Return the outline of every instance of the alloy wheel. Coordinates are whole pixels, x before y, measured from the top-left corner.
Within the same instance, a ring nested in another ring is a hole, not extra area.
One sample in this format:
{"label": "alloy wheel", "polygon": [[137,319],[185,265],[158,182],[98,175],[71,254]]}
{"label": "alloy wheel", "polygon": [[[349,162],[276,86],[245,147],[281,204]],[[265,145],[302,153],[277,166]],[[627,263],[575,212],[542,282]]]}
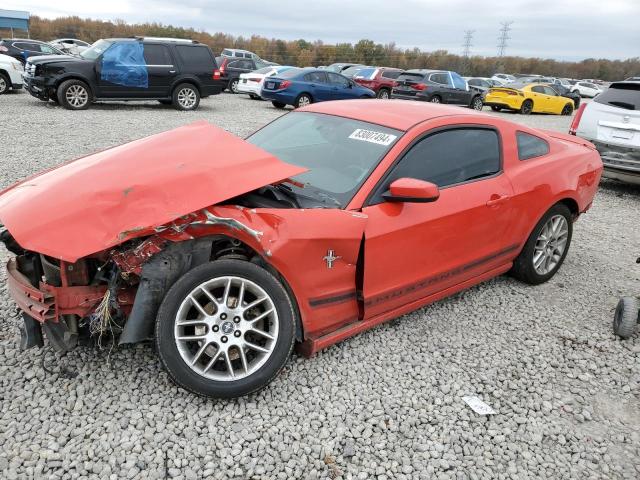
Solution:
{"label": "alloy wheel", "polygon": [[238,80],[233,80],[230,86],[230,90],[234,93],[238,93],[238,84],[239,84]]}
{"label": "alloy wheel", "polygon": [[5,92],[7,89],[7,83],[4,77],[2,76],[0,76],[0,94],[5,93]]}
{"label": "alloy wheel", "polygon": [[390,97],[389,92],[386,90],[382,90],[379,95],[379,98],[382,99],[389,99]]}
{"label": "alloy wheel", "polygon": [[68,103],[73,107],[78,108],[85,106],[88,102],[89,96],[86,88],[81,85],[72,85],[66,90],[65,94],[65,98]]}
{"label": "alloy wheel", "polygon": [[483,103],[481,98],[477,97],[476,97],[473,102],[473,109],[477,110],[479,111],[483,109]]}
{"label": "alloy wheel", "polygon": [[563,257],[567,244],[569,229],[566,218],[562,215],[554,215],[544,224],[536,241],[534,249],[533,260],[533,265],[536,272],[540,275],[546,275],[555,269]]}
{"label": "alloy wheel", "polygon": [[190,292],[182,302],[176,315],[174,330],[174,338],[181,358],[190,369],[203,377],[217,381],[234,381],[248,376],[259,370],[269,358],[274,351],[279,331],[279,319],[274,302],[264,289],[252,281],[237,276],[226,276],[212,279],[199,285]]}
{"label": "alloy wheel", "polygon": [[182,88],[178,93],[178,102],[183,109],[189,109],[193,108],[196,103],[197,99],[196,92],[191,88]]}
{"label": "alloy wheel", "polygon": [[304,95],[300,97],[298,101],[298,107],[302,107],[307,106],[311,104],[311,101],[309,97],[305,95]]}
{"label": "alloy wheel", "polygon": [[441,103],[440,98],[436,96],[431,99],[431,103]]}

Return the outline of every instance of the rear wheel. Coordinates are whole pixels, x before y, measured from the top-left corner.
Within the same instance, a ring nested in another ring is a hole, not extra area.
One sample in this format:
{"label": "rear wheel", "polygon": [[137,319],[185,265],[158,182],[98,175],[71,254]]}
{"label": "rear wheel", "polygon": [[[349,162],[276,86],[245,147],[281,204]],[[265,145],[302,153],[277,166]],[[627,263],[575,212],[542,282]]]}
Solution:
{"label": "rear wheel", "polygon": [[473,98],[470,107],[471,108],[475,109],[473,110],[481,111],[483,108],[484,104],[482,99],[479,95]]}
{"label": "rear wheel", "polygon": [[528,115],[532,113],[533,107],[533,102],[530,100],[525,100],[522,104],[519,113],[524,115]]}
{"label": "rear wheel", "polygon": [[87,84],[79,80],[71,79],[61,83],[57,91],[57,97],[59,102],[65,109],[74,110],[80,110],[87,109],[90,103],[91,95]]}
{"label": "rear wheel", "polygon": [[546,282],[553,277],[562,264],[569,249],[572,236],[572,214],[565,204],[556,204],[544,215],[533,230],[522,251],[515,261],[511,271],[512,275],[522,281],[534,285]]}
{"label": "rear wheel", "polygon": [[274,101],[272,101],[272,105],[276,108],[280,109],[284,109],[286,105],[286,104],[280,102]]}
{"label": "rear wheel", "polygon": [[614,334],[624,339],[628,338],[632,336],[640,319],[640,303],[636,297],[624,297],[619,300],[614,316],[613,325]]}
{"label": "rear wheel", "polygon": [[390,91],[387,89],[380,89],[377,94],[377,98],[382,99],[389,99],[390,97]]}
{"label": "rear wheel", "polygon": [[299,95],[295,101],[294,105],[296,108],[300,108],[311,104],[313,101],[310,95],[309,95],[305,93]]}
{"label": "rear wheel", "polygon": [[567,103],[563,108],[561,114],[561,115],[568,116],[572,114],[573,112],[573,106],[569,103]]}
{"label": "rear wheel", "polygon": [[186,111],[194,110],[198,108],[200,100],[200,95],[198,89],[193,85],[188,83],[179,84],[173,91],[172,103],[176,109]]}
{"label": "rear wheel", "polygon": [[430,101],[432,103],[441,103],[441,98],[437,95],[436,95],[432,97]]}
{"label": "rear wheel", "polygon": [[161,360],[174,382],[186,389],[204,396],[220,398],[232,398],[248,394],[264,387],[274,378],[286,363],[294,345],[296,317],[290,300],[284,288],[276,278],[264,269],[250,262],[235,260],[219,260],[199,266],[188,272],[173,285],[165,297],[158,312],[156,327],[156,343]]}
{"label": "rear wheel", "polygon": [[238,93],[238,89],[239,79],[234,79],[230,81],[228,85],[228,88],[231,93],[236,94]]}
{"label": "rear wheel", "polygon": [[0,95],[6,93],[9,89],[10,81],[8,77],[3,73],[0,73]]}
{"label": "rear wheel", "polygon": [[254,94],[251,94],[249,95],[251,99],[256,100],[260,100],[260,97],[259,96]]}

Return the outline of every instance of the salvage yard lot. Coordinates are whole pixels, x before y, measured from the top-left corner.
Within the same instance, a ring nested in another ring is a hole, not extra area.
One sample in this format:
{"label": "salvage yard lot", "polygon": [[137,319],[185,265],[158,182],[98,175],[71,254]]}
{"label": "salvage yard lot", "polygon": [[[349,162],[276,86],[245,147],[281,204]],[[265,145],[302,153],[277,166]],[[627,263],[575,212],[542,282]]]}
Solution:
{"label": "salvage yard lot", "polygon": [[[611,319],[618,296],[638,293],[640,270],[633,262],[640,253],[640,189],[604,181],[592,208],[575,226],[573,243],[563,266],[550,282],[533,288],[503,276],[331,347],[310,360],[295,356],[276,380],[261,392],[235,401],[208,401],[176,387],[164,373],[150,345],[99,351],[81,347],[60,360],[51,350],[19,352],[18,318],[4,286],[0,300],[0,478],[302,478],[406,478],[639,478],[640,470],[640,336],[621,342],[611,332]],[[271,104],[226,94],[204,99],[196,112],[183,112],[155,103],[93,105],[88,111],[73,112],[39,101],[22,92],[0,96],[2,117],[0,183],[3,188],[28,175],[79,156],[203,119],[243,137],[280,114]],[[536,127],[567,132],[571,117],[500,113],[504,117]],[[481,418],[461,401],[464,395],[479,395],[497,414]],[[53,365],[43,370],[42,354]]]}

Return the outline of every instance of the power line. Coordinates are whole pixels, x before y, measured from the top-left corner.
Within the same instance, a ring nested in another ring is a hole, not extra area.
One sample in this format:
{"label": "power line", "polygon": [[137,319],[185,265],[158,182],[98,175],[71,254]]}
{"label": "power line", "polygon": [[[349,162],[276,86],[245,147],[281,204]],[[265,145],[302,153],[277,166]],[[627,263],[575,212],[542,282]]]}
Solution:
{"label": "power line", "polygon": [[465,33],[464,37],[463,50],[463,57],[468,58],[470,55],[471,47],[473,46],[472,41],[475,30],[466,30]]}
{"label": "power line", "polygon": [[505,22],[501,22],[501,26],[500,33],[498,40],[499,41],[498,46],[498,57],[503,57],[507,46],[508,46],[507,42],[510,38],[509,33],[511,30],[511,25],[515,22],[511,21],[507,21]]}

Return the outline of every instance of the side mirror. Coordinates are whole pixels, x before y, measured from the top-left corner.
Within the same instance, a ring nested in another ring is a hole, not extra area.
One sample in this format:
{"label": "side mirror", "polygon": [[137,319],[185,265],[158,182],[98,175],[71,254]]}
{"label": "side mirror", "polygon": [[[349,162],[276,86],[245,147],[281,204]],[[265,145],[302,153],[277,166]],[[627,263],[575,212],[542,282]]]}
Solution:
{"label": "side mirror", "polygon": [[389,191],[383,194],[384,201],[393,202],[422,203],[427,203],[436,201],[439,197],[439,190],[438,186],[432,183],[417,179],[409,178],[399,178],[391,183],[389,187]]}

